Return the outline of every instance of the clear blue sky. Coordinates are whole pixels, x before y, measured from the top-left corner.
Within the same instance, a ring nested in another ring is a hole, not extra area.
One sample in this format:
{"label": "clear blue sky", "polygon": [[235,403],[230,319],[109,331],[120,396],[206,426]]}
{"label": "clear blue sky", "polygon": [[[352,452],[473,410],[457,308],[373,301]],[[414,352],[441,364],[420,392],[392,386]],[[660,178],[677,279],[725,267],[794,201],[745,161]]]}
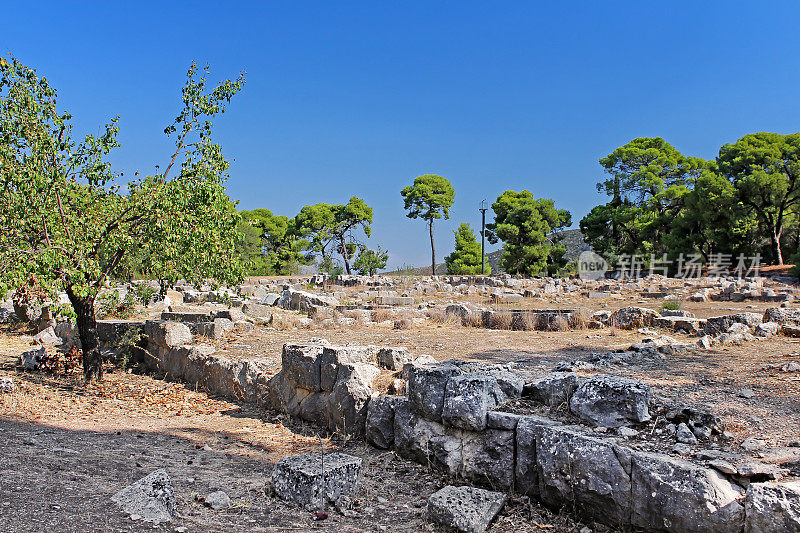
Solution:
{"label": "clear blue sky", "polygon": [[246,69],[247,85],[218,123],[217,136],[231,162],[229,193],[246,209],[261,207],[292,216],[307,202],[345,203],[352,194],[363,198],[376,210],[371,243],[391,250],[391,266],[402,264],[424,265],[430,258],[425,224],[405,218],[399,190],[421,173],[437,173],[449,178],[458,192],[451,220],[438,224],[439,259],[453,248],[452,230],[462,220],[479,225],[478,203],[509,189],[528,189],[572,211],[574,225],[594,205],[604,201],[593,186],[603,176],[596,160],[636,136],[662,136],[686,154],[714,158],[720,145],[753,131],[800,131],[800,5],[796,2],[451,2],[96,2],[4,2],[0,11],[0,48],[39,70],[59,89],[61,105],[74,114],[78,131],[94,131],[112,116],[120,115],[122,148],[113,155],[114,166],[128,173],[164,165],[171,146],[162,131],[179,109],[179,92],[190,61],[210,62],[216,77],[231,77]]}

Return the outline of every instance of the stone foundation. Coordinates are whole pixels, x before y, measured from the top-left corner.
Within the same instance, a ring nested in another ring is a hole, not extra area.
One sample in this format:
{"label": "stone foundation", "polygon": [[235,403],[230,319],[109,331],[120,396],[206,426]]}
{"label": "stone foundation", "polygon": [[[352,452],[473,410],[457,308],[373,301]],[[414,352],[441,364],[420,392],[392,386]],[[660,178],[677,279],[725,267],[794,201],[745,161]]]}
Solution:
{"label": "stone foundation", "polygon": [[[525,389],[523,378],[505,366],[458,361],[429,365],[415,365],[403,349],[387,352],[375,346],[284,345],[281,372],[270,377],[264,364],[257,359],[233,362],[204,348],[188,344],[183,324],[149,321],[146,327],[153,367],[222,395],[274,408],[329,429],[366,437],[367,442],[381,449],[391,448],[404,457],[491,489],[513,491],[533,497],[553,509],[563,509],[622,530],[723,532],[800,531],[800,483],[751,483],[747,491],[716,470],[667,455],[643,452],[623,445],[618,438],[599,437],[584,426],[567,426],[547,418],[506,413],[494,409],[504,401],[537,390],[559,395],[559,401],[569,401],[575,390],[575,382],[561,374],[550,380]],[[389,362],[396,368],[405,360],[409,397],[380,395],[370,386],[380,372],[378,361]]]}

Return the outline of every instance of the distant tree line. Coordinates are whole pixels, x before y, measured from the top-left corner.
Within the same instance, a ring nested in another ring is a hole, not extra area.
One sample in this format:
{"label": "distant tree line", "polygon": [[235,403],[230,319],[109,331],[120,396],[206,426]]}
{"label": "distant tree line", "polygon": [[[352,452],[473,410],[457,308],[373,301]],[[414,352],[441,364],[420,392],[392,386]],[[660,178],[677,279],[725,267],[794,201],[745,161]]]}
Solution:
{"label": "distant tree line", "polygon": [[[507,273],[531,275],[554,274],[567,264],[563,257],[566,250],[555,232],[571,225],[571,216],[568,211],[556,208],[552,200],[543,198],[537,199],[527,189],[519,192],[509,190],[501,194],[492,205],[495,216],[494,221],[488,224],[485,237],[492,243],[504,242],[500,264]],[[401,192],[409,218],[421,218],[427,222],[431,246],[431,272],[435,274],[436,255],[433,233],[433,221],[439,218],[449,219],[449,210],[454,201],[455,191],[448,179],[437,175],[426,174],[415,178],[413,185],[404,188]],[[482,273],[481,247],[470,225],[463,222],[454,232],[456,249],[445,260],[448,274],[489,274],[492,270],[487,266]]]}
{"label": "distant tree line", "polygon": [[636,138],[599,160],[608,176],[596,186],[609,197],[609,201],[592,209],[580,222],[580,228],[589,244],[613,263],[621,256],[637,254],[646,259],[667,257],[672,266],[681,254],[699,256],[704,264],[715,264],[722,260],[729,262],[740,256],[754,257],[759,253],[765,263],[783,264],[786,258],[797,251],[799,230],[798,219],[800,196],[800,134],[751,133],[731,144],[722,145],[715,160],[709,160],[683,155],[662,138]]}
{"label": "distant tree line", "polygon": [[301,266],[317,263],[321,271],[335,275],[345,272],[350,275],[354,270],[362,274],[373,274],[385,267],[388,260],[388,253],[379,247],[375,250],[369,250],[362,240],[370,236],[374,210],[363,200],[355,196],[343,205],[321,203],[305,206],[292,218],[281,215],[275,215],[268,209],[258,209],[240,212],[239,230],[243,237],[238,247],[239,256],[250,265],[249,271],[251,275],[279,275],[296,274]]}

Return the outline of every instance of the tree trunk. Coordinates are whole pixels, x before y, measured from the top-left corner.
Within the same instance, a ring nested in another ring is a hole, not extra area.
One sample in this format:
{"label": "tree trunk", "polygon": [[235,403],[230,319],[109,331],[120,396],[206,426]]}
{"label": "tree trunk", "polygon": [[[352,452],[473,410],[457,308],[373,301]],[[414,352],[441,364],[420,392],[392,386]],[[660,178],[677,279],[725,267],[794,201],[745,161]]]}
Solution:
{"label": "tree trunk", "polygon": [[351,270],[349,262],[348,251],[346,244],[342,239],[341,244],[342,254],[344,262],[347,275],[351,275]]}
{"label": "tree trunk", "polygon": [[435,276],[436,274],[435,270],[436,260],[434,241],[433,226],[433,218],[431,218],[429,222],[429,229],[430,239],[432,254],[432,276]]}
{"label": "tree trunk", "polygon": [[779,265],[784,265],[782,254],[780,239],[782,231],[773,231],[772,239],[772,243],[775,250],[777,263]]}
{"label": "tree trunk", "polygon": [[95,379],[99,382],[102,378],[102,359],[97,336],[97,325],[95,315],[93,297],[78,297],[69,286],[66,291],[77,317],[77,326],[82,349],[82,359],[85,381],[89,382]]}

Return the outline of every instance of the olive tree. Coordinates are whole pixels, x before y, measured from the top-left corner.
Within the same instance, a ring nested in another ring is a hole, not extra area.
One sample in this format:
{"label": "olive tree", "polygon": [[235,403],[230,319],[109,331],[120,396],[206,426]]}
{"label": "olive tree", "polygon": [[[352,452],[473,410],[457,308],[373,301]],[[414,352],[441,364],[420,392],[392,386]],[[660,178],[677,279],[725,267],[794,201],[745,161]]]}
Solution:
{"label": "olive tree", "polygon": [[102,362],[97,338],[94,302],[101,288],[118,273],[132,254],[144,259],[143,269],[159,279],[173,281],[182,278],[197,284],[210,277],[219,283],[236,283],[244,273],[236,251],[238,214],[224,187],[228,166],[219,145],[212,142],[212,118],[222,112],[244,83],[243,76],[212,87],[207,84],[208,67],[200,71],[193,63],[182,91],[182,110],[164,132],[175,139],[175,150],[167,156],[162,172],[124,182],[107,161],[108,152],[117,147],[118,117],[110,121],[99,136],[87,135],[81,140],[74,140],[70,114],[59,107],[56,90],[32,69],[13,58],[0,60],[0,293],[4,294],[34,277],[36,283],[52,293],[64,289],[76,314],[86,380],[102,379]]}

